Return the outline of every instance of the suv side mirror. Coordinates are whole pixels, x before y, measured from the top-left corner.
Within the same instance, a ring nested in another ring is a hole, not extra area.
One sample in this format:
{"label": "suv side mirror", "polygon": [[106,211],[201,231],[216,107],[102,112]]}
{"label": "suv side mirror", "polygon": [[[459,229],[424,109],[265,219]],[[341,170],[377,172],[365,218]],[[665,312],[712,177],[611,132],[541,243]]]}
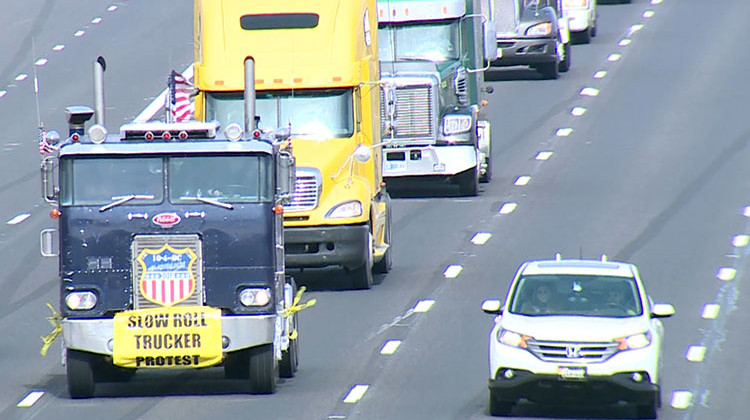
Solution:
{"label": "suv side mirror", "polygon": [[657,303],[652,306],[651,311],[651,316],[655,318],[662,318],[671,317],[675,313],[675,309],[671,304],[661,303]]}
{"label": "suv side mirror", "polygon": [[494,299],[489,299],[482,302],[482,310],[486,313],[494,315],[498,315],[502,312],[501,305],[501,301]]}

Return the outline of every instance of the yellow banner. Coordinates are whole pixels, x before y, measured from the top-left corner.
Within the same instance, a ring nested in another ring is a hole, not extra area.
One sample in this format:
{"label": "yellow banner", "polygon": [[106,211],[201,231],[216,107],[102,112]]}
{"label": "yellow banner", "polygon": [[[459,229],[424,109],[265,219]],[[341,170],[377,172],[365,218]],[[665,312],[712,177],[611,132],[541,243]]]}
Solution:
{"label": "yellow banner", "polygon": [[113,359],[114,365],[131,368],[196,368],[216,365],[222,361],[221,316],[221,309],[198,306],[181,306],[128,311],[117,313],[114,318],[114,335]]}

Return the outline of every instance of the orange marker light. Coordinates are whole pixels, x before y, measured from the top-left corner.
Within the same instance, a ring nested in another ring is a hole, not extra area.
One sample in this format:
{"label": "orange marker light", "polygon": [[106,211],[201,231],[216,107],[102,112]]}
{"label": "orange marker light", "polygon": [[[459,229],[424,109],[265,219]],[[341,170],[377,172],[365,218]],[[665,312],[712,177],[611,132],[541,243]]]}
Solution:
{"label": "orange marker light", "polygon": [[283,214],[283,206],[279,204],[278,204],[276,205],[275,205],[273,210],[275,214]]}
{"label": "orange marker light", "polygon": [[57,219],[60,217],[61,213],[58,209],[52,209],[49,214],[50,218],[53,219]]}

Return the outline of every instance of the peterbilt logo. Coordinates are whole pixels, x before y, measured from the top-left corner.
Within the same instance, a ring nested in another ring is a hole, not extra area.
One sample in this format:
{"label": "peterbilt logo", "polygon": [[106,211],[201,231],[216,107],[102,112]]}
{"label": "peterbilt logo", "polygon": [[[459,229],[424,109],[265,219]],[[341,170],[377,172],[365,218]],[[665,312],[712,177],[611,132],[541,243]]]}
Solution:
{"label": "peterbilt logo", "polygon": [[143,270],[139,283],[140,292],[143,297],[152,302],[164,306],[171,306],[186,300],[195,292],[196,282],[193,272],[193,266],[197,259],[197,255],[189,248],[178,249],[172,248],[168,243],[157,249],[144,249],[139,253],[137,260]]}
{"label": "peterbilt logo", "polygon": [[579,358],[580,356],[580,350],[581,350],[580,346],[574,345],[566,347],[566,357],[569,358]]}
{"label": "peterbilt logo", "polygon": [[152,219],[153,223],[160,226],[164,228],[168,228],[177,225],[181,220],[180,216],[176,213],[162,213],[155,215]]}

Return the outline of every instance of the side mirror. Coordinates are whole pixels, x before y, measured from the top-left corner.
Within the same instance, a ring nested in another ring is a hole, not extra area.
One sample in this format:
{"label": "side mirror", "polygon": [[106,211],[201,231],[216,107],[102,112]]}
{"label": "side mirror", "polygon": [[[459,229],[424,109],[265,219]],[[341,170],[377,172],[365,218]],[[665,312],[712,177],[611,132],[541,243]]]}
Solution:
{"label": "side mirror", "polygon": [[57,170],[59,159],[54,156],[46,156],[41,163],[42,195],[46,202],[52,204],[57,204],[59,197],[59,186]]}
{"label": "side mirror", "polygon": [[496,25],[494,20],[490,19],[485,21],[483,25],[484,57],[486,61],[490,62],[496,60],[498,56]]}
{"label": "side mirror", "polygon": [[674,307],[670,304],[662,303],[657,303],[652,306],[651,311],[651,316],[657,318],[663,318],[670,317],[674,315],[675,311]]}
{"label": "side mirror", "polygon": [[485,313],[493,315],[497,315],[501,313],[501,300],[490,299],[483,301],[481,308]]}
{"label": "side mirror", "polygon": [[291,202],[295,187],[296,177],[295,169],[296,170],[295,158],[289,150],[280,150],[278,155],[279,167],[277,175],[277,195],[282,204],[287,204]]}

